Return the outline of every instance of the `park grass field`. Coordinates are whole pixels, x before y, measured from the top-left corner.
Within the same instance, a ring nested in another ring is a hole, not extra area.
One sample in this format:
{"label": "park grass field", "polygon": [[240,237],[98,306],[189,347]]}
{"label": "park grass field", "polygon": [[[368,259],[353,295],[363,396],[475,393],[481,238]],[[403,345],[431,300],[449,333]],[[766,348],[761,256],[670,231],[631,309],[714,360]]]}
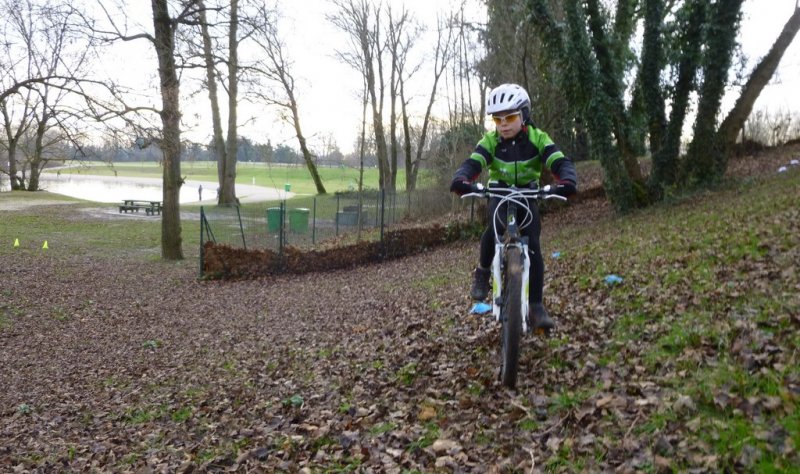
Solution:
{"label": "park grass field", "polygon": [[[269,164],[249,162],[239,162],[237,168],[237,184],[264,186],[283,190],[288,183],[292,192],[298,194],[316,194],[316,188],[308,170],[304,165]],[[157,162],[123,163],[85,162],[77,166],[58,169],[59,173],[77,173],[89,175],[157,178],[162,177],[162,168]],[[327,192],[351,191],[358,189],[359,169],[350,167],[339,166],[317,168]],[[181,163],[181,174],[188,180],[218,182],[216,162],[197,161]],[[378,168],[365,168],[364,173],[364,188],[374,189],[378,187]],[[399,172],[397,184],[400,189],[405,188],[405,175]],[[427,175],[423,173],[421,184],[425,185],[425,179]]]}

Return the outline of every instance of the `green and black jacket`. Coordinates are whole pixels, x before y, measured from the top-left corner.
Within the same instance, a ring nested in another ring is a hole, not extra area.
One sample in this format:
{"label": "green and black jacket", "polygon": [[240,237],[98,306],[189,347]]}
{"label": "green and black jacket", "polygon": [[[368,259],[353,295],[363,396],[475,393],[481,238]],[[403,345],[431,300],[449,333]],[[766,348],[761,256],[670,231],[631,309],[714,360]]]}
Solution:
{"label": "green and black jacket", "polygon": [[550,170],[557,182],[568,182],[577,186],[577,176],[574,165],[557,147],[547,133],[531,125],[526,125],[517,135],[510,139],[504,139],[496,130],[485,133],[470,157],[465,160],[455,173],[453,181],[462,181],[475,182],[483,169],[488,169],[489,183],[497,183],[502,186],[526,187],[534,183],[538,184],[543,166]]}

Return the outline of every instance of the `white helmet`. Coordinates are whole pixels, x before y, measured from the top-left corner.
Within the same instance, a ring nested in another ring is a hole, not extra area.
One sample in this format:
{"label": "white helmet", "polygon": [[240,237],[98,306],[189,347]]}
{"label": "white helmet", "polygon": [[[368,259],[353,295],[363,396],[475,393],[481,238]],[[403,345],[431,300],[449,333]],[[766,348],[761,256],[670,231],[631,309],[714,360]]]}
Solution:
{"label": "white helmet", "polygon": [[530,100],[526,91],[520,85],[508,83],[502,84],[494,88],[488,95],[486,113],[493,114],[500,112],[512,110],[521,110],[526,107],[530,108]]}

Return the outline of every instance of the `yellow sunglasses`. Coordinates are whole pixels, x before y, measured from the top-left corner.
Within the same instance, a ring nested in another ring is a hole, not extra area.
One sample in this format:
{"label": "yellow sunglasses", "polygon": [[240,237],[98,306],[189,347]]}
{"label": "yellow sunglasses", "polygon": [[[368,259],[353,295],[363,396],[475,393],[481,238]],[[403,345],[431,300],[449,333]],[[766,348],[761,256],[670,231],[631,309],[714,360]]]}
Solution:
{"label": "yellow sunglasses", "polygon": [[503,116],[499,116],[493,115],[492,119],[496,125],[501,125],[505,123],[513,123],[521,117],[521,112],[517,111],[519,112],[514,112]]}

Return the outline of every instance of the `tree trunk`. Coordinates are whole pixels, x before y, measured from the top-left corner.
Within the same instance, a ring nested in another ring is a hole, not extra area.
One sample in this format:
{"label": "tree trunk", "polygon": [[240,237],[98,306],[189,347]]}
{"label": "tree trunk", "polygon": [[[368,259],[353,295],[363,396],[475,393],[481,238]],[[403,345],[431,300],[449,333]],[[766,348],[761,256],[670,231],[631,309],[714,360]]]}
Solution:
{"label": "tree trunk", "polygon": [[205,3],[201,0],[199,2],[199,10],[201,33],[203,41],[203,48],[208,92],[211,108],[214,149],[217,164],[218,180],[220,191],[217,196],[218,204],[222,204],[222,194],[221,189],[223,185],[225,172],[226,155],[225,141],[223,135],[223,130],[221,124],[221,115],[219,107],[215,70],[211,38],[208,27]]}
{"label": "tree trunk", "polygon": [[[366,140],[366,125],[367,103],[368,100],[366,82],[365,80],[365,88],[363,92],[361,134],[359,144],[359,170],[358,193],[358,208],[362,210],[363,202],[363,190],[364,164]],[[358,214],[358,219],[357,240],[361,241],[362,229],[361,220],[362,214],[360,211]]]}
{"label": "tree trunk", "polygon": [[664,6],[664,0],[644,0],[645,18],[642,59],[639,85],[642,91],[645,107],[647,111],[649,140],[651,155],[655,155],[662,146],[666,123],[665,108],[660,81],[663,55],[662,38],[662,26]]}
{"label": "tree trunk", "polygon": [[306,140],[302,132],[300,122],[298,109],[295,97],[293,91],[286,89],[289,96],[291,112],[292,112],[293,124],[299,144],[304,160],[313,180],[318,194],[326,194],[326,190],[320,176],[313,159],[313,156],[307,146]]}
{"label": "tree trunk", "polygon": [[39,181],[43,163],[43,153],[44,147],[43,143],[47,127],[48,113],[44,109],[36,128],[34,140],[34,148],[32,156],[29,162],[30,170],[30,175],[27,188],[28,191],[39,191]]}
{"label": "tree trunk", "polygon": [[378,107],[377,98],[375,90],[375,81],[374,74],[370,74],[368,78],[370,96],[372,105],[373,123],[374,132],[376,144],[376,149],[380,175],[379,182],[380,189],[385,189],[391,186],[390,177],[390,171],[387,148],[385,137],[385,132],[382,120],[381,112]]}
{"label": "tree trunk", "polygon": [[399,90],[401,109],[401,113],[403,133],[403,148],[405,173],[406,191],[414,189],[415,184],[413,181],[411,170],[412,162],[411,137],[409,120],[405,96],[404,81],[401,80],[399,84]]}
{"label": "tree trunk", "polygon": [[[390,169],[389,178],[389,182],[393,184],[389,189],[396,189],[396,183],[399,146],[397,138],[397,118],[396,109],[398,93],[397,77],[398,73],[396,44],[392,44],[391,52],[392,56],[390,78],[390,112],[389,137],[390,141],[389,162]],[[390,32],[392,25],[392,17],[389,18],[390,26]]]}
{"label": "tree trunk", "polygon": [[162,122],[162,134],[161,147],[163,154],[163,177],[162,194],[163,198],[162,219],[162,258],[166,260],[183,260],[180,218],[180,208],[179,197],[182,180],[180,176],[180,107],[179,80],[177,75],[174,52],[174,28],[172,19],[169,14],[167,0],[151,0],[154,26],[154,43],[158,60],[162,107],[160,114]]}
{"label": "tree trunk", "polygon": [[[617,144],[626,172],[633,183],[643,184],[643,176],[631,144],[631,133],[629,120],[626,113],[623,98],[622,73],[622,59],[615,56],[615,46],[620,49],[619,45],[613,45],[609,41],[603,25],[603,19],[600,12],[599,0],[586,0],[590,31],[592,32],[592,42],[600,69],[600,83],[607,98],[608,108],[606,113],[611,113],[613,120],[612,125]],[[630,2],[633,0],[621,0],[620,1]]]}
{"label": "tree trunk", "polygon": [[753,106],[760,94],[775,72],[786,50],[792,42],[800,28],[800,7],[796,7],[794,12],[785,25],[782,31],[772,46],[769,52],[754,69],[750,76],[733,108],[722,122],[717,133],[717,139],[725,155],[735,143],[737,137],[752,110]]}
{"label": "tree trunk", "polygon": [[4,119],[4,127],[7,141],[6,146],[8,163],[9,167],[8,171],[10,188],[12,190],[20,190],[24,189],[24,180],[18,176],[18,172],[16,159],[17,151],[17,145],[22,132],[24,128],[22,124],[19,125],[16,134],[12,129],[13,124],[7,108],[5,98],[0,103],[0,108],[2,111]]}
{"label": "tree trunk", "polygon": [[24,180],[19,177],[16,160],[17,150],[17,139],[8,141],[7,148],[7,155],[9,167],[8,171],[10,188],[12,190],[20,190],[24,189]]}
{"label": "tree trunk", "polygon": [[678,76],[672,96],[672,103],[669,120],[661,148],[652,158],[653,167],[651,172],[649,185],[651,192],[656,196],[661,196],[664,187],[674,185],[678,182],[679,166],[680,141],[689,103],[690,93],[694,90],[696,73],[701,61],[701,51],[703,28],[707,13],[707,6],[704,0],[699,1],[695,0],[686,4],[685,8],[689,8],[687,24],[682,33],[681,43],[685,45],[678,64]]}
{"label": "tree trunk", "polygon": [[717,118],[723,93],[727,81],[733,50],[735,46],[742,0],[720,0],[713,10],[707,38],[707,48],[705,54],[705,66],[703,72],[704,81],[701,89],[693,136],[687,155],[686,162],[687,175],[692,183],[711,184],[718,181],[724,173],[726,162],[717,156],[721,152],[715,143]]}
{"label": "tree trunk", "polygon": [[568,23],[568,36],[565,46],[567,66],[571,77],[568,87],[575,100],[581,101],[586,107],[586,114],[591,142],[591,155],[599,159],[604,171],[604,188],[609,199],[619,211],[626,211],[635,207],[635,199],[630,174],[626,169],[622,161],[619,148],[615,149],[611,140],[614,127],[609,113],[611,100],[605,92],[597,71],[585,27],[586,22],[580,6],[580,0],[569,0],[564,4]]}
{"label": "tree trunk", "polygon": [[231,0],[230,5],[229,47],[228,70],[228,126],[223,181],[220,192],[220,204],[237,204],[235,186],[238,149],[237,122],[238,78],[238,7],[238,0]]}

